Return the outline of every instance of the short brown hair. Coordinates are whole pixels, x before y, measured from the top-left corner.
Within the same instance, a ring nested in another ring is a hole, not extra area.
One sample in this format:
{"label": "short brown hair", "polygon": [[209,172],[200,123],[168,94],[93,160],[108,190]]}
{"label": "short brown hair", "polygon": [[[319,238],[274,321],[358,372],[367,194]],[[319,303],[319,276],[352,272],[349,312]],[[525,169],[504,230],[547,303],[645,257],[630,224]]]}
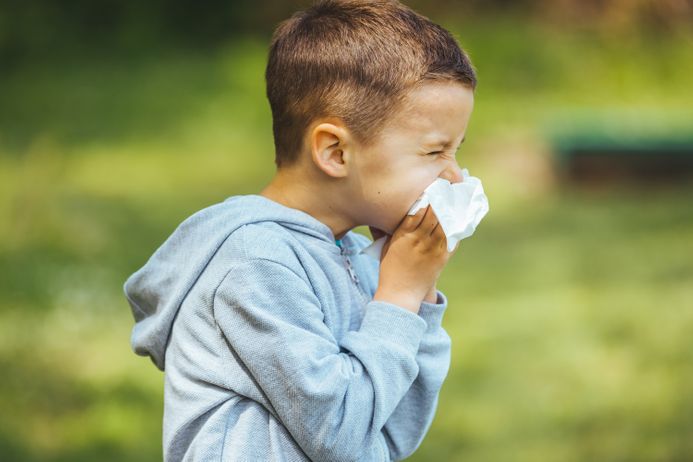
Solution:
{"label": "short brown hair", "polygon": [[344,122],[359,143],[367,146],[376,140],[386,121],[386,116],[398,110],[413,86],[427,80],[457,81],[474,89],[477,81],[473,66],[450,32],[396,0],[319,0],[307,9],[296,13],[278,25],[272,37],[265,76],[267,96],[272,110],[276,168],[294,163],[304,148],[304,135],[313,120],[323,117],[337,117]]}

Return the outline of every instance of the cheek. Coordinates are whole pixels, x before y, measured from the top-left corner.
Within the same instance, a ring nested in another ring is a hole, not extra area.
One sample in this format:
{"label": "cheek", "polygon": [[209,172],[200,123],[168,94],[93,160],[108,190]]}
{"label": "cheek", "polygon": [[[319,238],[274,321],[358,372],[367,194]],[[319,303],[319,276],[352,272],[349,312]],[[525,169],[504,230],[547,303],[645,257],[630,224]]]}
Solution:
{"label": "cheek", "polygon": [[432,179],[427,176],[422,178],[410,178],[407,185],[400,185],[397,196],[392,198],[391,202],[386,205],[392,220],[398,223],[406,216],[408,212],[423,192],[435,179],[435,176]]}
{"label": "cheek", "polygon": [[438,177],[439,173],[437,169],[423,169],[418,175],[414,176],[409,179],[409,187],[407,191],[408,195],[407,196],[410,207],[419,198],[426,188],[434,182]]}
{"label": "cheek", "polygon": [[423,163],[423,165],[416,164],[404,171],[398,173],[394,173],[391,177],[393,184],[393,189],[402,192],[409,192],[409,194],[419,195],[429,185],[436,179],[440,172],[440,168],[431,164]]}
{"label": "cheek", "polygon": [[380,175],[372,176],[373,181],[369,196],[369,203],[373,207],[368,214],[373,217],[377,227],[391,234],[426,188],[438,177],[439,171],[431,165],[411,165],[410,168],[387,171]]}

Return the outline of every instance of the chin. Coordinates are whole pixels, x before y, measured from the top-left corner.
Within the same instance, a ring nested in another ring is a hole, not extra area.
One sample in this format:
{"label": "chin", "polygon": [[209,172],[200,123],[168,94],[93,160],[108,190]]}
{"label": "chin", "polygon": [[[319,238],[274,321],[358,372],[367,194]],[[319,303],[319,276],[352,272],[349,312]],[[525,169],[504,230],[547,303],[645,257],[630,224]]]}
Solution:
{"label": "chin", "polygon": [[406,216],[406,211],[399,217],[390,217],[386,218],[387,222],[379,221],[369,226],[388,235],[393,235],[396,230]]}

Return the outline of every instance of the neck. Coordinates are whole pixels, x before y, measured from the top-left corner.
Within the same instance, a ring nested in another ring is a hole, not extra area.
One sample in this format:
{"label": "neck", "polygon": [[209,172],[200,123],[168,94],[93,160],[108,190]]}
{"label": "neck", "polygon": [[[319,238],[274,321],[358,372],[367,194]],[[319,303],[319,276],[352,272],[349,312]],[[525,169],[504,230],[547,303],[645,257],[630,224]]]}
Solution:
{"label": "neck", "polygon": [[349,218],[349,213],[340,206],[339,192],[336,186],[338,180],[333,179],[330,183],[321,178],[303,173],[297,169],[279,169],[272,180],[259,194],[265,197],[288,207],[300,210],[312,216],[329,227],[335,239],[340,239],[351,229],[358,225]]}

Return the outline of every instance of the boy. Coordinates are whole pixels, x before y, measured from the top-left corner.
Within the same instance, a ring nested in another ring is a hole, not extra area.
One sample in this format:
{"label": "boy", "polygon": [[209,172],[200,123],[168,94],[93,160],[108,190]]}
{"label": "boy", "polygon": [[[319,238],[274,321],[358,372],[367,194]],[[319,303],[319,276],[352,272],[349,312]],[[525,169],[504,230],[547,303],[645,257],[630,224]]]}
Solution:
{"label": "boy", "polygon": [[[320,1],[280,24],[273,35],[266,72],[267,94],[272,109],[277,171],[274,179],[258,194],[232,196],[187,218],[124,287],[136,320],[131,340],[135,353],[148,356],[165,374],[163,436],[165,461],[384,461],[405,459],[419,447],[434,418],[440,389],[449,369],[451,340],[440,323],[448,301],[434,284],[449,258],[445,236],[430,206],[411,216],[406,213],[427,186],[440,177],[456,183],[463,179],[454,154],[464,138],[472,107],[476,76],[469,60],[449,32],[396,1]],[[359,252],[372,242],[351,229],[368,224],[374,237],[389,236],[379,261]]]}

